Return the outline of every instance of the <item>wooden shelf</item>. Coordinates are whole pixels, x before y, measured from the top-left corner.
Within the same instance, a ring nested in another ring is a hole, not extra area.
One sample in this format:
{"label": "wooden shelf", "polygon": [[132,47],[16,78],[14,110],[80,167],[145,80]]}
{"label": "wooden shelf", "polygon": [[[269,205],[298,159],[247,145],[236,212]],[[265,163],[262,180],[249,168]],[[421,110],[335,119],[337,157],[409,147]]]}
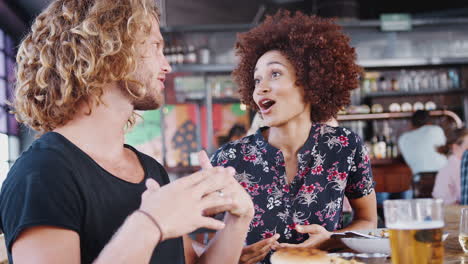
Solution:
{"label": "wooden shelf", "polygon": [[441,90],[435,90],[413,91],[394,91],[376,92],[368,93],[363,96],[369,98],[388,97],[394,97],[409,96],[428,95],[432,95],[451,94],[464,93],[466,89],[458,88],[457,89]]}
{"label": "wooden shelf", "polygon": [[[361,67],[374,69],[381,68],[394,68],[415,67],[438,66],[468,64],[468,57],[419,57],[417,58],[390,58],[370,60],[357,60],[357,62]],[[186,72],[209,73],[222,73],[227,74],[232,72],[236,66],[235,64],[175,64],[171,66],[174,72]]]}
{"label": "wooden shelf", "polygon": [[402,158],[403,157],[400,157],[396,158],[387,158],[383,159],[371,158],[371,165],[374,166],[388,165],[397,164],[401,164],[401,163],[405,164],[405,163]]}
{"label": "wooden shelf", "polygon": [[206,73],[222,73],[227,74],[233,71],[235,67],[235,65],[231,64],[184,64],[176,65],[178,64],[174,65],[171,65],[173,72],[185,72]]}
{"label": "wooden shelf", "polygon": [[[357,114],[352,114],[338,115],[337,120],[340,121],[348,121],[371,120],[377,120],[394,119],[411,118],[414,112],[394,112],[392,113],[379,113]],[[451,111],[447,110],[435,110],[430,112],[429,110],[430,116],[446,116],[452,118],[456,124],[459,129],[463,126],[463,122],[457,114]]]}

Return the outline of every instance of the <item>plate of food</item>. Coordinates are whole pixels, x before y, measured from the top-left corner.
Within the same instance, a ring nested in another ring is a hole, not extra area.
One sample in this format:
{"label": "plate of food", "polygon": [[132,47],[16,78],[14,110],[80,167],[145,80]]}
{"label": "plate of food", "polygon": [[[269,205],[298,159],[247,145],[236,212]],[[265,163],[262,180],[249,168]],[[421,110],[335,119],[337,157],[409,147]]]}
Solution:
{"label": "plate of food", "polygon": [[[374,253],[391,254],[389,235],[388,229],[384,228],[379,228],[377,229],[355,230],[354,233],[358,233],[363,234],[367,236],[371,236],[373,238],[361,237],[357,236],[343,237],[340,238],[343,243],[348,247],[353,250],[360,253]],[[444,232],[442,238],[443,242],[447,237],[449,233]]]}
{"label": "plate of food", "polygon": [[354,232],[361,233],[367,235],[374,236],[373,238],[359,237],[355,236],[349,237],[342,237],[341,240],[346,246],[355,251],[361,253],[377,253],[390,254],[390,243],[387,229],[380,228],[381,229],[357,230]]}
{"label": "plate of food", "polygon": [[280,248],[272,254],[270,260],[272,264],[364,264],[364,262],[358,261],[357,258],[344,258],[341,256],[334,254],[327,254],[327,252],[312,248]]}

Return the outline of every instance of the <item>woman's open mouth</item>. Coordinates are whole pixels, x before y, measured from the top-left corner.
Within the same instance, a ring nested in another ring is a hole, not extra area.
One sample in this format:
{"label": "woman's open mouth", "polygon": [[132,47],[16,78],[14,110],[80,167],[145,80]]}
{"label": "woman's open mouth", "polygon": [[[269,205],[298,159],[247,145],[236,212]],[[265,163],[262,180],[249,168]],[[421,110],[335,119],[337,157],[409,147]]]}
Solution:
{"label": "woman's open mouth", "polygon": [[265,99],[260,100],[258,104],[261,112],[263,114],[267,114],[272,111],[271,110],[273,106],[276,102],[276,101],[269,99],[265,98]]}

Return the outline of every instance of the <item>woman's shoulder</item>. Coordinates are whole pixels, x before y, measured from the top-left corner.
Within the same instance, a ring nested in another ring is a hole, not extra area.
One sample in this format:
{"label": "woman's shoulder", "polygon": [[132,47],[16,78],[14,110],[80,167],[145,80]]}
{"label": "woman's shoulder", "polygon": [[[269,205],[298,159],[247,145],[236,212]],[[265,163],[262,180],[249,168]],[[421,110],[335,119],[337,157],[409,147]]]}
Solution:
{"label": "woman's shoulder", "polygon": [[337,126],[330,126],[326,124],[317,124],[313,129],[313,136],[321,139],[323,139],[319,141],[326,142],[332,139],[342,142],[348,141],[346,142],[350,143],[358,143],[362,141],[358,134],[349,129],[345,127]]}
{"label": "woman's shoulder", "polygon": [[226,143],[219,147],[218,151],[221,150],[234,149],[238,149],[242,148],[243,145],[249,145],[256,144],[257,139],[257,135],[256,134],[252,134],[242,138],[232,141]]}

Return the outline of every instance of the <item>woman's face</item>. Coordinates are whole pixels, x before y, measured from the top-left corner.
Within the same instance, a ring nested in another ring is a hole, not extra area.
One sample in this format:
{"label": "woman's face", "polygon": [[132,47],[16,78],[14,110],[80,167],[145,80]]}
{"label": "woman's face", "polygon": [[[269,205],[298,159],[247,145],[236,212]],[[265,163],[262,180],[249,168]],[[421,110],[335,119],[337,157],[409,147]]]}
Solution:
{"label": "woman's face", "polygon": [[284,55],[278,51],[274,50],[265,53],[257,61],[253,76],[255,85],[253,98],[258,107],[263,118],[263,125],[271,127],[279,127],[284,125],[293,120],[305,120],[310,122],[310,104],[306,104],[303,99],[303,88],[295,85],[296,77],[296,72],[293,66]]}

